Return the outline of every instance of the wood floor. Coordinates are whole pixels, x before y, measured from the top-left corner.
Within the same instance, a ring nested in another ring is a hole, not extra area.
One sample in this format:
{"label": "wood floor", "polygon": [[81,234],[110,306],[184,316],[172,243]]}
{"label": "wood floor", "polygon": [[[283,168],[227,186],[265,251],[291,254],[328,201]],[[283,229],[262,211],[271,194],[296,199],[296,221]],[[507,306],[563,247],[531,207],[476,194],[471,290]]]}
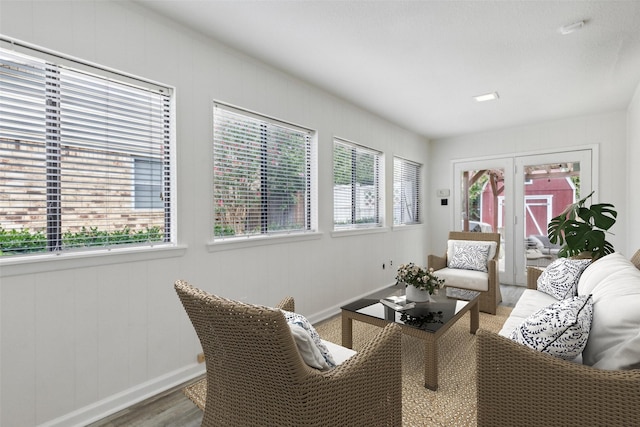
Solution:
{"label": "wood floor", "polygon": [[91,427],[200,427],[204,413],[183,394],[182,388],[187,385],[200,379],[198,378],[189,382],[169,390],[112,415],[97,422],[88,425]]}
{"label": "wood floor", "polygon": [[[90,425],[88,427],[200,427],[203,415],[202,411],[183,394],[182,388],[188,384],[183,384],[137,404]],[[502,301],[501,305],[514,306],[525,288],[520,286],[501,285]],[[199,378],[191,381],[195,383]]]}

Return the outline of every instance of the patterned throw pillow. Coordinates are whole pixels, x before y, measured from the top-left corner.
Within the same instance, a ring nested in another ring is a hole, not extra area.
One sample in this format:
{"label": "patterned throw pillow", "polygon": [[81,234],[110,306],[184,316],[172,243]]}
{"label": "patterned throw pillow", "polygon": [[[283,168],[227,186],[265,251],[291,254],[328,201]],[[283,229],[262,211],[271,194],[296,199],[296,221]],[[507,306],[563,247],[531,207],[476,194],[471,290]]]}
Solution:
{"label": "patterned throw pillow", "polygon": [[487,266],[490,244],[470,244],[462,241],[453,243],[453,253],[451,258],[448,263],[449,268],[481,271],[486,272],[488,271]]}
{"label": "patterned throw pillow", "polygon": [[532,315],[511,333],[511,339],[532,349],[547,353],[566,360],[572,360],[582,353],[587,343],[589,333],[591,326],[593,310],[593,299],[589,296],[577,296],[562,300],[538,311]]}
{"label": "patterned throw pillow", "polygon": [[546,267],[537,280],[537,289],[542,292],[546,293],[560,300],[568,298],[577,295],[577,286],[582,273],[592,261],[588,259],[575,259],[559,258]]}
{"label": "patterned throw pillow", "polygon": [[[305,317],[297,313],[281,310],[289,324],[293,324],[302,327],[309,335],[322,355],[329,367],[332,368],[336,366],[336,364],[331,354],[315,329]],[[296,338],[296,334],[294,334],[294,338]]]}

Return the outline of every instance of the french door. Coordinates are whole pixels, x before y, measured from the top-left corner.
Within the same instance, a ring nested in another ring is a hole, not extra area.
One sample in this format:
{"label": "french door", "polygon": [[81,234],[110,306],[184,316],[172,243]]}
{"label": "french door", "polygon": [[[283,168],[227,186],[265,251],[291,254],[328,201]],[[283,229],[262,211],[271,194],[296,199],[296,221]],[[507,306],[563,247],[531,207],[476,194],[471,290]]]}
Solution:
{"label": "french door", "polygon": [[484,232],[491,231],[501,233],[500,264],[500,283],[525,285],[526,281],[526,266],[531,265],[544,266],[554,259],[553,250],[540,246],[547,234],[547,226],[552,217],[556,216],[570,203],[590,193],[595,187],[597,180],[597,145],[570,151],[560,151],[472,161],[454,162],[453,229]]}
{"label": "french door", "polygon": [[526,267],[530,265],[544,267],[556,258],[554,249],[546,246],[547,226],[551,219],[559,214],[570,204],[589,194],[594,188],[593,149],[580,150],[515,157],[515,200],[514,243],[515,267],[516,283],[526,283]]}

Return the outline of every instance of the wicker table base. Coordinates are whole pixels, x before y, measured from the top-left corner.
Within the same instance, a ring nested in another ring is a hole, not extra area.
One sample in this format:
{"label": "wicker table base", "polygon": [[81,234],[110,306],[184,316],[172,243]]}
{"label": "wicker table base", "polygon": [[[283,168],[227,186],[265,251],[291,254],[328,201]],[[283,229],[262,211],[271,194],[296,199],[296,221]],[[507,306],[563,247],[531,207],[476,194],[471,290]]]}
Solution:
{"label": "wicker table base", "polygon": [[[435,331],[431,331],[422,329],[399,322],[403,333],[420,339],[425,342],[424,349],[424,383],[425,387],[431,390],[437,390],[438,386],[438,339],[456,322],[466,313],[470,311],[470,333],[475,334],[479,326],[479,295],[469,301],[452,317],[447,320],[440,328]],[[352,330],[353,320],[359,321],[376,326],[383,327],[392,321],[360,313],[354,310],[342,307],[342,346],[352,349],[353,341]]]}

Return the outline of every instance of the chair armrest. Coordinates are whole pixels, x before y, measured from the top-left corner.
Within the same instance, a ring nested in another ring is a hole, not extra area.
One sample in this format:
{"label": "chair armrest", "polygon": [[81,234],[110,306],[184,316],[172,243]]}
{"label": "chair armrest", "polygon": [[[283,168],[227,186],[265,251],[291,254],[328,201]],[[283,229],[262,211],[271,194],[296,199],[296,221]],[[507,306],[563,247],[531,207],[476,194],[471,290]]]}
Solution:
{"label": "chair armrest", "polygon": [[537,288],[537,280],[544,270],[545,269],[537,267],[533,267],[529,266],[531,267],[527,267],[527,288],[536,290]]}
{"label": "chair armrest", "polygon": [[433,268],[434,270],[438,270],[446,267],[447,265],[447,261],[446,256],[428,255],[428,262],[427,264],[428,268]]}
{"label": "chair armrest", "polygon": [[[391,323],[382,328],[378,334],[353,356],[340,365],[329,371],[322,372],[322,374],[328,377],[340,377],[349,376],[349,372],[361,372],[362,369],[370,369],[372,373],[377,371],[376,377],[394,377],[397,372],[398,381],[401,385],[401,338],[402,334],[400,326],[394,323]],[[380,372],[385,372],[385,375],[379,375]]]}
{"label": "chair armrest", "polygon": [[489,278],[489,282],[491,283],[495,283],[499,288],[499,261],[496,259],[490,259],[487,263]]}
{"label": "chair armrest", "polygon": [[528,348],[500,335],[484,330],[478,330],[477,337],[477,422],[478,427],[516,425],[562,426],[607,425],[634,425],[640,417],[640,370],[620,371],[606,371],[563,360]]}
{"label": "chair armrest", "polygon": [[283,310],[291,312],[295,312],[295,305],[294,298],[289,296],[287,297],[286,297],[278,303],[275,307]]}
{"label": "chair armrest", "polygon": [[384,425],[394,426],[402,424],[402,388],[401,329],[398,324],[391,323],[384,327],[378,334],[353,356],[340,365],[328,371],[320,371],[310,368],[312,380],[317,382],[314,386],[315,400],[321,399],[326,401],[326,407],[329,412],[338,403],[343,405],[347,402],[352,405],[352,409],[364,418],[358,422],[354,421],[354,425],[378,425],[384,419]]}

